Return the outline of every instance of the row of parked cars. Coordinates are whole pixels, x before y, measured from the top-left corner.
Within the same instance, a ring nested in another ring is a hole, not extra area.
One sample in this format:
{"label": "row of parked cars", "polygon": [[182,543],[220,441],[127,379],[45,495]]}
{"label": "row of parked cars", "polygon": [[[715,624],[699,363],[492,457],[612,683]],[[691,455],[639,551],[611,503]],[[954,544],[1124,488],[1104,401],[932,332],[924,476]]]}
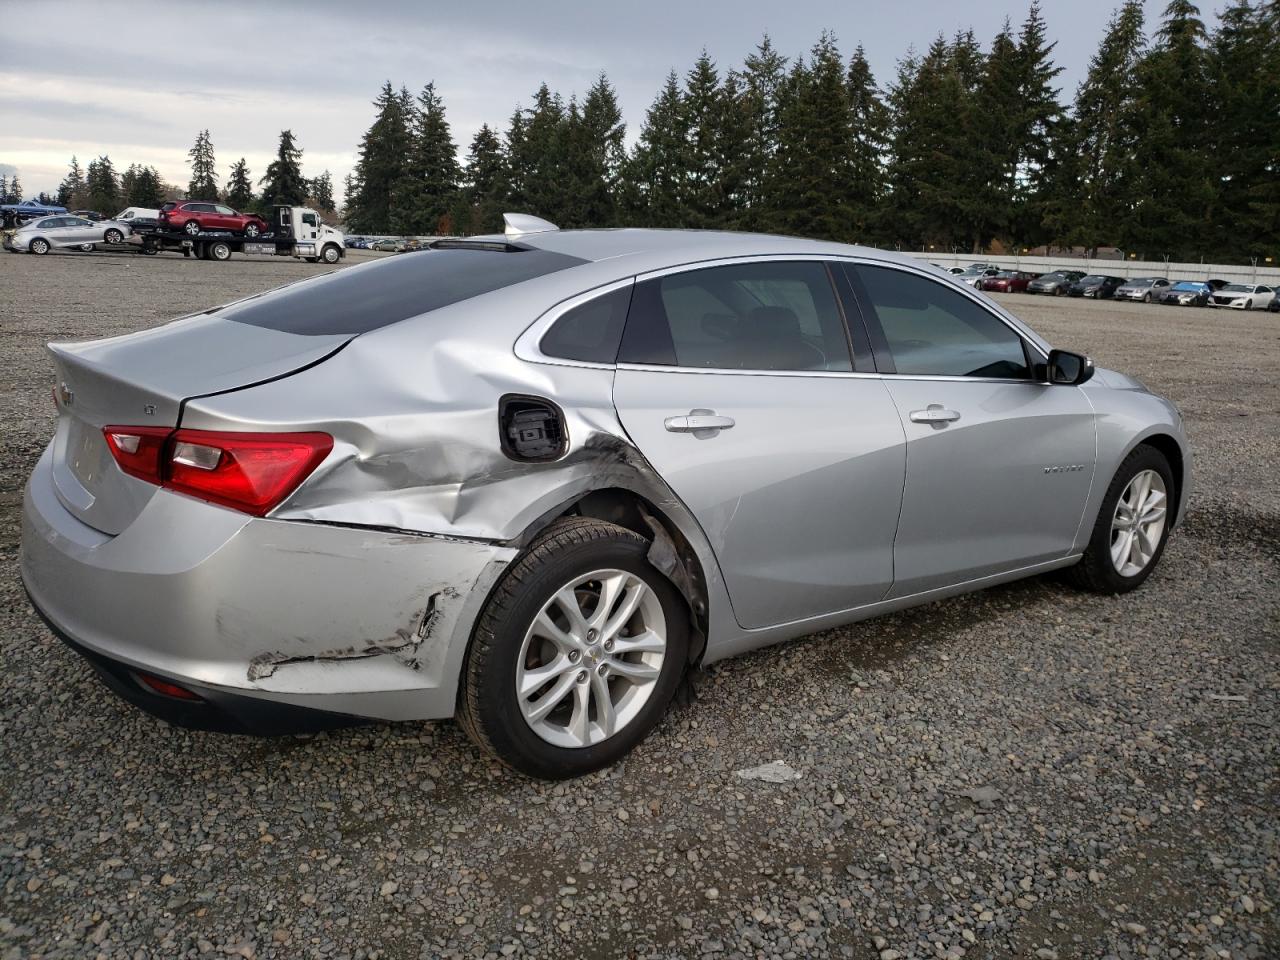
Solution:
{"label": "row of parked cars", "polygon": [[995,265],[978,263],[964,268],[955,267],[948,270],[959,280],[986,292],[1020,292],[1030,294],[1125,300],[1178,306],[1219,307],[1244,310],[1262,309],[1280,313],[1280,296],[1275,288],[1264,284],[1231,282],[1222,279],[1194,280],[1172,280],[1162,277],[1128,278],[1070,270],[1054,271],[1042,274],[1001,268]]}
{"label": "row of parked cars", "polygon": [[386,252],[406,252],[424,248],[428,244],[415,238],[400,238],[351,236],[346,238],[346,245],[348,249],[365,249]]}

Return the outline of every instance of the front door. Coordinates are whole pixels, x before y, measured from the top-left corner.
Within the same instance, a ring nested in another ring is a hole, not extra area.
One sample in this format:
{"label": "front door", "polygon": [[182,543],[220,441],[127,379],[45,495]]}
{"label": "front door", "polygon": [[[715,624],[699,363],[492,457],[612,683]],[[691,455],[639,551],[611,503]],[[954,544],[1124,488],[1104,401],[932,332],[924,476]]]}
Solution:
{"label": "front door", "polygon": [[1036,382],[1031,373],[1039,351],[979,299],[920,272],[879,265],[858,265],[859,302],[872,329],[888,387],[907,437],[907,467],[901,515],[895,543],[895,579],[892,596],[901,597],[1067,556],[1073,546],[1094,475],[1095,427],[1093,408],[1079,387]]}
{"label": "front door", "polygon": [[760,261],[670,274],[637,282],[619,357],[613,397],[622,424],[639,449],[698,520],[715,551],[739,624],[752,629],[847,609],[883,599],[893,580],[892,549],[904,477],[904,439],[894,404],[881,378],[853,372],[848,344],[827,268],[819,261]]}

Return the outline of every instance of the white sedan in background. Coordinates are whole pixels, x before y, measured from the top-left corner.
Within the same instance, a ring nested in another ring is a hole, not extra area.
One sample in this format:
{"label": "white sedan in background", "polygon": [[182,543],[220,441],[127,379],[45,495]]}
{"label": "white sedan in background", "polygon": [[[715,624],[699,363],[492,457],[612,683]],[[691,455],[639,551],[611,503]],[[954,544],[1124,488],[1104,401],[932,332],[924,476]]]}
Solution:
{"label": "white sedan in background", "polygon": [[1263,285],[1235,283],[1230,283],[1216,291],[1210,301],[1211,306],[1246,310],[1255,309],[1267,309],[1276,295],[1276,291],[1271,287]]}
{"label": "white sedan in background", "polygon": [[127,224],[116,221],[92,221],[85,218],[71,215],[55,215],[31,220],[19,227],[5,242],[5,246],[13,252],[29,252],[35,254],[46,254],[54,247],[90,249],[95,243],[118,244],[131,234],[131,229]]}

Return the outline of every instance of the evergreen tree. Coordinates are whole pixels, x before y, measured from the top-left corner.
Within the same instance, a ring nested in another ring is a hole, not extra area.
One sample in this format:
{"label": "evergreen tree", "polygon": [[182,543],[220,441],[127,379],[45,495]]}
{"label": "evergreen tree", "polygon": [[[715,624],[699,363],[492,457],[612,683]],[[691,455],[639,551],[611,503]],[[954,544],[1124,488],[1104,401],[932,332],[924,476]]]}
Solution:
{"label": "evergreen tree", "polygon": [[580,172],[576,186],[580,193],[578,199],[584,226],[614,226],[618,219],[618,195],[621,170],[626,158],[625,143],[625,127],[615,91],[603,71],[586,94],[581,111],[581,155],[575,160]]}
{"label": "evergreen tree", "polygon": [[267,205],[303,205],[307,198],[307,182],[302,173],[300,165],[303,150],[297,147],[291,129],[281,131],[276,159],[269,165],[264,176],[259,183],[262,188],[262,202]]}
{"label": "evergreen tree", "polygon": [[683,166],[686,156],[683,106],[679,82],[674,70],[669,73],[665,84],[648,111],[635,148],[627,164],[632,189],[629,201],[631,222],[641,226],[656,227],[676,227],[684,225],[684,213],[679,204],[680,191],[686,175]]}
{"label": "evergreen tree", "polygon": [[1139,130],[1135,154],[1136,205],[1122,232],[1126,247],[1154,258],[1167,255],[1172,259],[1190,259],[1202,253],[1213,210],[1217,162],[1212,110],[1208,95],[1208,58],[1204,43],[1207,35],[1197,7],[1188,0],[1172,0],[1166,8],[1155,46],[1139,64],[1137,118]]}
{"label": "evergreen tree", "polygon": [[1063,71],[1051,59],[1056,42],[1047,42],[1047,30],[1037,2],[1033,2],[1020,33],[1017,51],[1018,78],[1012,142],[1016,144],[1012,239],[1017,243],[1037,245],[1047,238],[1045,221],[1052,199],[1058,165],[1063,159],[1063,142],[1060,138],[1065,115],[1052,81]]}
{"label": "evergreen tree", "polygon": [[683,136],[683,155],[679,163],[681,175],[677,181],[676,201],[682,211],[682,225],[698,228],[721,226],[725,215],[725,197],[722,187],[721,123],[724,115],[721,89],[716,66],[704,49],[686,76],[684,93],[679,102],[679,121]]}
{"label": "evergreen tree", "polygon": [[1241,260],[1280,248],[1280,131],[1280,40],[1280,3],[1254,5],[1246,0],[1236,0],[1222,14],[1210,47],[1209,77],[1212,109],[1215,119],[1213,135],[1218,142],[1232,146],[1220,153],[1215,162],[1217,199],[1211,221],[1213,247]]}
{"label": "evergreen tree", "polygon": [[849,174],[851,179],[849,192],[851,239],[861,244],[879,241],[877,211],[885,196],[883,159],[887,150],[888,110],[880,95],[862,46],[858,45],[851,59],[846,77],[850,107],[852,137],[849,147]]}
{"label": "evergreen tree", "polygon": [[350,177],[346,194],[346,224],[351,230],[368,233],[381,233],[390,230],[393,187],[403,179],[406,172],[410,143],[410,119],[406,111],[407,91],[397,94],[388,80],[373,103],[377,112],[373,123],[362,139],[356,165]]}
{"label": "evergreen tree", "polygon": [[456,149],[445,114],[444,103],[429,82],[419,97],[412,117],[412,133],[407,168],[394,189],[396,205],[392,212],[392,227],[397,233],[421,235],[452,232],[440,225],[453,206],[459,177]]}
{"label": "evergreen tree", "polygon": [[83,169],[78,163],[77,159],[73,154],[69,172],[60,185],[57,192],[58,204],[69,209],[79,209],[84,208],[87,201],[87,194]]}
{"label": "evergreen tree", "polygon": [[743,197],[738,225],[748,229],[761,229],[766,227],[770,210],[777,207],[768,195],[768,173],[778,140],[778,93],[786,77],[788,61],[773,46],[769,37],[765,35],[754,52],[745,59],[742,75],[741,109],[745,128],[745,140],[739,157]]}
{"label": "evergreen tree", "polygon": [[[37,203],[48,206],[55,205],[57,200],[44,191],[40,191],[35,198]],[[20,199],[12,202],[20,202]]]}
{"label": "evergreen tree", "polygon": [[808,65],[798,60],[780,94],[778,144],[769,175],[773,185],[769,191],[777,206],[772,219],[779,229],[800,235],[844,241],[853,236],[855,219],[865,221],[869,216],[853,161],[854,130],[852,104],[843,61],[832,35],[825,32],[811,51]]}
{"label": "evergreen tree", "polygon": [[565,182],[567,116],[562,100],[543,83],[534,96],[532,108],[517,111],[513,117],[507,140],[513,198],[518,209],[550,220],[561,214],[567,194]]}
{"label": "evergreen tree", "polygon": [[218,197],[214,151],[208,128],[199,132],[196,140],[189,153],[192,175],[187,190],[188,199],[198,200],[216,201]]}
{"label": "evergreen tree", "polygon": [[23,199],[23,190],[17,173],[15,172],[8,184],[4,194],[7,198],[5,202],[13,204],[21,203]]}
{"label": "evergreen tree", "polygon": [[319,211],[332,217],[336,210],[333,189],[332,178],[329,171],[325,170],[320,176],[312,179],[309,183],[308,195],[310,204]]}
{"label": "evergreen tree", "polygon": [[85,183],[89,208],[109,216],[120,209],[120,190],[119,179],[109,157],[102,155],[88,165]]}
{"label": "evergreen tree", "polygon": [[238,211],[246,211],[254,208],[255,198],[253,193],[251,176],[246,160],[243,156],[231,166],[225,188],[224,197],[226,203]]}
{"label": "evergreen tree", "polygon": [[498,135],[485,123],[472,139],[465,169],[465,185],[462,192],[465,212],[455,213],[455,229],[462,233],[471,234],[502,232],[502,215],[506,210],[510,190],[505,156]]}
{"label": "evergreen tree", "polygon": [[1118,225],[1126,221],[1136,203],[1134,158],[1140,133],[1137,117],[1137,70],[1145,43],[1143,0],[1126,0],[1107,23],[1099,49],[1091,59],[1086,77],[1077,90],[1070,153],[1079,169],[1075,197],[1059,195],[1059,202],[1077,201],[1073,238],[1092,252],[1102,245],[1119,242]]}
{"label": "evergreen tree", "polygon": [[139,164],[131,164],[120,177],[120,194],[124,204],[128,205],[132,203],[131,197],[136,189],[140,168]]}
{"label": "evergreen tree", "polygon": [[10,199],[8,176],[0,173],[0,202],[7,203],[17,202]]}

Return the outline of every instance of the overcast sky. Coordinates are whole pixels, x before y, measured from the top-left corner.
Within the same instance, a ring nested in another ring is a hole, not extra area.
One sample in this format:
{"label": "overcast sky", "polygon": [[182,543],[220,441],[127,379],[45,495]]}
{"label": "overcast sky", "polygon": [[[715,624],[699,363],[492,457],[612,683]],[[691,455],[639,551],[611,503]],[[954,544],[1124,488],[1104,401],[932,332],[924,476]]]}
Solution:
{"label": "overcast sky", "polygon": [[[1029,0],[906,0],[892,4],[859,0],[655,0],[629,3],[507,0],[438,4],[394,0],[216,3],[157,2],[103,3],[92,0],[47,0],[7,8],[7,36],[0,62],[0,172],[19,171],[26,196],[57,188],[74,153],[82,163],[107,153],[119,171],[134,162],[156,166],[167,181],[185,185],[189,178],[186,153],[200,128],[210,129],[221,181],[233,161],[244,155],[255,178],[262,176],[282,129],[291,127],[304,151],[304,172],[311,177],[328,168],[339,190],[373,114],[371,102],[385,78],[416,91],[434,79],[462,153],[483,121],[503,129],[516,104],[525,104],[542,81],[567,96],[584,92],[602,69],[616,86],[631,142],[668,69],[684,73],[704,46],[722,69],[739,64],[766,32],[788,56],[806,52],[823,29],[833,29],[846,56],[863,43],[878,82],[885,86],[908,47],[924,48],[937,35],[972,27],[985,47],[1007,16],[1017,25],[1026,17]],[[1117,0],[1051,0],[1043,3],[1066,100],[1074,93]],[[1147,3],[1149,27],[1164,6],[1161,0]]]}

